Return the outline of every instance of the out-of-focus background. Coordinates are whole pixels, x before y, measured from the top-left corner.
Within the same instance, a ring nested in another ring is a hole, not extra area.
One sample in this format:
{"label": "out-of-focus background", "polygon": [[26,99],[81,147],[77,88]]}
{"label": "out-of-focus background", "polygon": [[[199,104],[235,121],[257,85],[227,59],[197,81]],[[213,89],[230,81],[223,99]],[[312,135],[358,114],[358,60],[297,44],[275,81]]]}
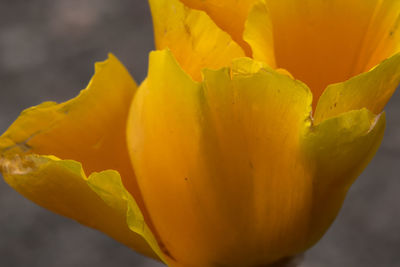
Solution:
{"label": "out-of-focus background", "polygon": [[[93,63],[106,59],[108,51],[114,53],[125,65],[139,83],[146,75],[148,53],[153,47],[151,18],[146,0],[43,0],[39,1],[17,0],[0,0],[0,132],[4,132],[23,109],[47,100],[64,101],[76,96],[86,85],[93,73]],[[338,218],[323,239],[307,253],[301,267],[327,267],[350,266],[355,267],[400,266],[400,92],[397,92],[387,107],[387,128],[383,143],[374,159],[351,189]],[[37,206],[18,194],[0,178],[0,267],[53,267],[91,266],[102,267],[162,266],[139,255],[97,231],[86,228],[71,220],[56,215]]]}

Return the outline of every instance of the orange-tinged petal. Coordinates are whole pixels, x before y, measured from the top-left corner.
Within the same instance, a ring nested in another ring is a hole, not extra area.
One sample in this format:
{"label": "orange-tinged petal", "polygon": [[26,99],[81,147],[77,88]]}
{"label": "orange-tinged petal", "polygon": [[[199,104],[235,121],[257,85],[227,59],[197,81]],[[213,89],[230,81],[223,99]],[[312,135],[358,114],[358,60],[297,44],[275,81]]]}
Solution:
{"label": "orange-tinged petal", "polygon": [[309,228],[310,237],[309,238],[310,246],[320,239],[335,218],[340,208],[348,190],[354,181],[369,162],[377,150],[382,140],[385,126],[385,114],[375,115],[366,109],[361,109],[348,112],[336,117],[325,120],[318,125],[310,128],[305,134],[302,139],[303,149],[306,156],[306,161],[314,171],[313,196],[313,206],[310,215],[311,220]]}
{"label": "orange-tinged petal", "polygon": [[354,75],[370,69],[380,63],[382,60],[400,52],[400,1],[394,0],[381,0],[379,1],[375,1],[376,5],[374,12],[372,16],[359,53],[358,63],[355,68]]}
{"label": "orange-tinged petal", "polygon": [[365,108],[376,114],[381,113],[384,107],[400,83],[400,53],[386,60],[370,71],[356,76],[345,82],[329,85],[323,94],[320,98],[315,111],[314,122],[317,124],[324,120],[338,115],[345,112]]}
{"label": "orange-tinged petal", "polygon": [[157,49],[169,48],[177,59],[182,68],[196,80],[201,80],[201,71],[204,67],[215,69],[229,65],[233,58],[243,57],[244,53],[242,49],[237,43],[232,40],[230,36],[219,28],[208,16],[205,12],[188,8],[178,0],[149,0],[153,18],[156,45]]}
{"label": "orange-tinged petal", "polygon": [[251,54],[251,50],[247,43],[243,39],[243,35],[245,22],[251,7],[256,0],[237,0],[233,1],[227,0],[180,0],[189,7],[202,10],[206,12],[215,22],[220,28],[229,33],[236,42],[242,46],[246,53],[249,57]]}
{"label": "orange-tinged petal", "polygon": [[399,1],[387,0],[337,0],[333,1],[317,0],[306,0],[302,1],[290,0],[267,0],[271,16],[274,34],[275,52],[277,66],[289,70],[294,76],[307,84],[314,93],[314,108],[317,103],[318,99],[328,84],[344,81],[355,75],[367,70],[393,54],[393,44],[399,45],[397,41],[390,41],[390,33],[397,36],[400,10]]}
{"label": "orange-tinged petal", "polygon": [[[53,156],[26,155],[22,156],[15,155],[14,157],[0,157],[0,169],[7,183],[24,196],[41,206],[61,215],[72,218],[85,225],[105,233],[116,240],[141,253],[155,259],[159,258],[154,251],[159,252],[153,238],[146,225],[138,207],[123,187],[118,173],[114,171],[106,171],[99,173],[93,173],[87,178],[80,163],[70,160],[61,160]],[[118,194],[113,193],[118,190]]]}
{"label": "orange-tinged petal", "polygon": [[253,266],[265,264],[302,251],[305,245],[311,202],[312,178],[302,164],[300,145],[300,135],[310,123],[309,116],[311,109],[311,94],[308,88],[301,83],[267,68],[263,68],[256,74],[244,73],[247,67],[256,68],[250,64],[238,70],[232,69],[232,78],[228,69],[204,72],[204,84],[194,83],[181,69],[167,50],[151,53],[148,78],[135,97],[128,124],[128,142],[132,160],[150,217],[166,253],[184,266],[208,266],[212,265],[235,266]]}
{"label": "orange-tinged petal", "polygon": [[96,64],[95,73],[87,88],[81,92],[79,96],[67,102],[59,104],[52,102],[47,102],[23,111],[20,116],[0,138],[0,155],[32,154],[54,155],[63,159],[72,159],[82,163],[85,172],[90,173],[107,169],[114,169],[119,171],[125,184],[141,207],[143,204],[137,187],[134,173],[130,163],[126,143],[126,122],[129,108],[137,86],[126,69],[114,56],[110,55],[107,61]]}
{"label": "orange-tinged petal", "polygon": [[245,30],[243,36],[244,40],[251,46],[252,52],[252,57],[257,60],[265,62],[271,67],[275,67],[274,43],[273,42],[273,28],[270,17],[269,12],[265,0],[260,0],[253,5],[249,13],[245,26]]}

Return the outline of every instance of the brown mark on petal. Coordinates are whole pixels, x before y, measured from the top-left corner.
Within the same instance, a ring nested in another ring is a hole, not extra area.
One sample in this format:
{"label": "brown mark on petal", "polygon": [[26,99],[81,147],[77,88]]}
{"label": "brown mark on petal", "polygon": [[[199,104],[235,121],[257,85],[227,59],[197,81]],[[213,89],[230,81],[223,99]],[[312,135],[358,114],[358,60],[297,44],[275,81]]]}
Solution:
{"label": "brown mark on petal", "polygon": [[393,37],[395,32],[397,31],[400,26],[400,17],[399,15],[395,22],[392,28],[389,32],[389,37]]}
{"label": "brown mark on petal", "polygon": [[18,155],[14,155],[12,158],[8,158],[1,156],[0,157],[0,172],[4,174],[18,175],[22,175],[31,172],[34,168],[35,165],[32,159],[22,156]]}
{"label": "brown mark on petal", "polygon": [[191,30],[189,26],[185,23],[184,26],[185,31],[188,36],[191,36],[192,32],[191,34]]}
{"label": "brown mark on petal", "polygon": [[32,148],[28,143],[36,134],[33,134],[28,138],[20,142],[16,142],[14,145],[7,147],[5,147],[0,151],[4,153],[15,148],[19,148],[21,152],[28,152],[33,149]]}

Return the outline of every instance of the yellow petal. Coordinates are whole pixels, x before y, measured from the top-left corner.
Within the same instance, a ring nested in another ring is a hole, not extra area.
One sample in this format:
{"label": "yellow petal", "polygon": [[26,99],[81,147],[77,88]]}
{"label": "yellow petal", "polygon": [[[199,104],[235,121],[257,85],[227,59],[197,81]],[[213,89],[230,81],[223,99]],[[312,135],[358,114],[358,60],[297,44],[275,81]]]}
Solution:
{"label": "yellow petal", "polygon": [[[393,54],[393,46],[399,39],[393,42],[395,33],[398,39],[400,2],[391,0],[337,0],[333,1],[317,0],[306,0],[302,1],[292,0],[267,0],[272,21],[274,36],[276,61],[277,66],[289,70],[294,76],[307,84],[314,93],[314,107],[326,86],[333,83],[345,81],[351,77],[367,70]],[[394,33],[392,38],[390,32]]]}
{"label": "yellow petal", "polygon": [[246,57],[244,58],[238,58],[233,60],[231,64],[231,73],[236,76],[241,75],[245,76],[246,75],[251,75],[256,73],[263,69],[263,70],[272,72],[272,68],[265,63],[260,61],[253,60],[250,58]]}
{"label": "yellow petal", "polygon": [[245,22],[249,11],[251,7],[255,0],[241,0],[237,1],[223,0],[181,0],[184,4],[191,8],[202,10],[206,12],[215,22],[219,27],[231,35],[234,40],[245,50],[247,55],[250,56],[251,54],[251,50],[247,43],[243,39],[243,35]]}
{"label": "yellow petal", "polygon": [[107,61],[96,64],[95,73],[87,88],[81,92],[79,96],[67,102],[59,104],[51,102],[47,102],[35,107],[30,108],[22,112],[20,116],[0,138],[0,154],[6,155],[27,154],[31,153],[56,156],[63,159],[72,159],[82,163],[84,170],[88,173],[110,169],[118,170],[123,178],[124,183],[142,208],[142,201],[137,187],[134,173],[130,163],[126,143],[126,122],[129,108],[136,89],[136,84],[122,64],[111,54]]}
{"label": "yellow petal", "polygon": [[229,65],[233,58],[245,56],[242,48],[232,40],[230,36],[219,28],[203,11],[194,10],[185,6],[178,0],[149,0],[153,17],[156,45],[157,49],[169,48],[177,59],[182,68],[196,80],[201,80],[201,71],[204,67],[215,69]]}
{"label": "yellow petal", "polygon": [[271,67],[275,67],[275,61],[274,48],[272,26],[270,17],[265,0],[261,0],[256,2],[251,9],[245,24],[245,29],[243,37],[246,42],[251,46],[252,52],[252,57],[257,60],[265,62]]}
{"label": "yellow petal", "polygon": [[145,255],[158,259],[156,244],[153,239],[136,204],[122,186],[118,172],[112,171],[107,171],[99,173],[94,173],[87,179],[80,163],[70,160],[60,160],[53,156],[44,156],[32,155],[20,156],[16,155],[12,157],[0,157],[0,169],[7,183],[21,194],[43,207],[61,215],[74,219],[80,223],[98,230]]}
{"label": "yellow petal", "polygon": [[[144,217],[139,207],[134,199],[131,195],[125,188],[122,183],[120,174],[114,170],[109,170],[98,173],[92,173],[88,178],[87,182],[91,189],[98,194],[99,197],[113,209],[126,217],[126,223],[131,231],[142,237],[140,240],[136,235],[134,240],[131,234],[124,237],[133,244],[130,247],[136,250],[144,247],[146,248],[151,247],[151,252],[143,255],[149,255],[156,259],[160,259],[166,262],[167,258],[162,252],[158,245],[157,241],[146,222]],[[143,239],[147,242],[146,247],[143,243]],[[118,231],[118,227],[116,225],[114,231]],[[125,230],[125,224],[121,228]]]}
{"label": "yellow petal", "polygon": [[323,234],[328,228],[336,216],[346,195],[347,191],[357,177],[370,161],[377,150],[383,137],[385,125],[385,115],[375,115],[366,109],[361,110],[351,111],[330,119],[324,121],[320,124],[309,129],[303,137],[303,147],[306,157],[306,161],[314,171],[313,196],[313,205],[310,217],[312,218],[309,229],[310,237],[310,246],[322,237]]}
{"label": "yellow petal", "polygon": [[400,53],[388,59],[370,71],[359,75],[345,82],[329,85],[321,97],[316,108],[314,121],[317,124],[325,119],[333,117],[345,112],[353,110],[357,110],[365,107],[372,112],[376,114],[381,113],[384,107],[400,83]]}
{"label": "yellow petal", "polygon": [[212,265],[233,266],[255,266],[265,264],[286,256],[295,254],[303,249],[311,204],[312,179],[303,167],[300,151],[300,135],[310,123],[309,116],[311,109],[311,94],[307,87],[297,81],[268,69],[261,69],[259,73],[238,75],[239,71],[245,72],[246,67],[231,70],[232,80],[228,69],[204,72],[204,84],[194,83],[179,67],[169,52],[160,51],[151,53],[148,79],[138,92],[133,102],[128,125],[128,142],[132,160],[150,217],[166,253],[184,266],[208,266]]}
{"label": "yellow petal", "polygon": [[233,75],[250,75],[258,72],[263,69],[264,70],[268,72],[274,71],[281,74],[285,75],[293,79],[293,76],[287,70],[283,69],[278,69],[280,68],[273,70],[269,65],[264,62],[260,61],[257,61],[247,57],[243,58],[239,58],[232,60],[231,67],[231,71]]}

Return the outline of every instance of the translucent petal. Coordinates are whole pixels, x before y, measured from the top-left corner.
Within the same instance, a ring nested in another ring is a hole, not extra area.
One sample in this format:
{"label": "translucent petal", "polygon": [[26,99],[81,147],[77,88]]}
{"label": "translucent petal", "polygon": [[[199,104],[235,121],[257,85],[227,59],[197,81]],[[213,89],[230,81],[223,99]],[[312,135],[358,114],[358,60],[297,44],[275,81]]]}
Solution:
{"label": "translucent petal", "polygon": [[370,71],[356,76],[345,82],[329,85],[323,94],[320,98],[315,111],[314,122],[317,124],[324,120],[352,110],[357,110],[362,108],[366,108],[376,114],[381,113],[383,109],[400,83],[400,53],[386,60]]}
{"label": "translucent petal", "polygon": [[320,239],[337,215],[348,190],[354,181],[370,161],[377,150],[383,137],[385,125],[385,115],[375,115],[366,109],[361,109],[348,112],[336,117],[328,119],[316,126],[310,127],[303,137],[302,140],[306,161],[310,170],[313,170],[313,206],[309,215],[311,219],[309,227],[310,238],[309,239],[309,247]]}

